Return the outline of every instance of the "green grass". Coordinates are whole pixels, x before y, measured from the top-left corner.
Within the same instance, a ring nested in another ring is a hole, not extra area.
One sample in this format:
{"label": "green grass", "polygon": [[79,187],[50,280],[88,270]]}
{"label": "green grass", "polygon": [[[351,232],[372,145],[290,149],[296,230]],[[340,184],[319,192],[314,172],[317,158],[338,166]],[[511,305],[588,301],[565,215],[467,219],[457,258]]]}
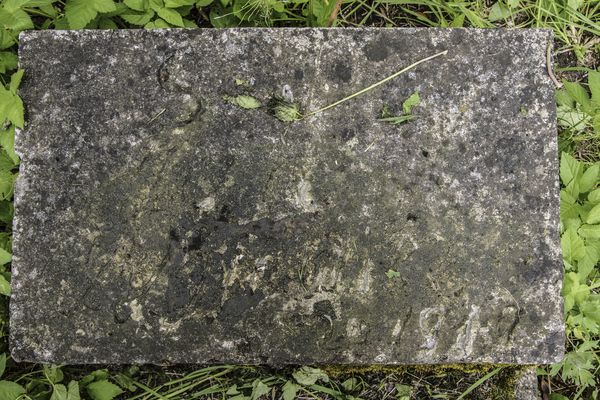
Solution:
{"label": "green grass", "polygon": [[[10,294],[10,263],[13,184],[20,164],[13,148],[14,128],[23,126],[23,105],[16,93],[22,74],[17,68],[16,48],[19,32],[29,29],[125,28],[275,26],[365,26],[550,28],[555,32],[554,69],[562,87],[557,93],[560,151],[564,152],[561,158],[561,240],[565,262],[565,313],[569,351],[563,363],[538,368],[543,390],[551,400],[572,399],[597,399],[600,386],[600,281],[598,263],[600,256],[600,195],[598,172],[600,165],[600,73],[595,72],[600,64],[600,1],[596,0],[327,0],[63,0],[0,0],[0,128],[0,355],[0,400],[30,399],[51,400],[90,398],[94,400],[127,399],[290,399],[295,397],[306,399],[407,399],[411,398],[464,399],[503,398],[502,386],[510,386],[518,370],[490,366],[374,368],[368,369],[336,368],[311,369],[307,367],[276,370],[255,367],[214,366],[194,369],[181,368],[138,367],[95,369],[87,367],[55,367],[15,363],[8,357],[6,337],[8,328],[7,306]],[[382,114],[382,118],[399,118],[406,117]]]}

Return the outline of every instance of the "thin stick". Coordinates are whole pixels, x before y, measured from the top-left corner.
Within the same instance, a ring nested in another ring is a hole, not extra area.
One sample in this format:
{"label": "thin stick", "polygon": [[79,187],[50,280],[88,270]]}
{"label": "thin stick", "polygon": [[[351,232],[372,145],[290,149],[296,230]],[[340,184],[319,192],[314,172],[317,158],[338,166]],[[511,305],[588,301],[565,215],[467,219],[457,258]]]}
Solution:
{"label": "thin stick", "polygon": [[546,63],[547,71],[551,79],[557,88],[562,88],[562,84],[556,77],[553,71],[552,56],[552,42],[549,42],[547,47],[546,58]]}
{"label": "thin stick", "polygon": [[304,115],[303,118],[311,116],[329,109],[371,90],[410,70],[423,63],[440,56],[446,55],[448,51],[446,50],[415,62],[412,64],[393,74],[369,86],[342,99],[323,107]]}
{"label": "thin stick", "polygon": [[331,27],[336,20],[342,5],[343,0],[337,0],[333,10],[327,21],[327,27]]}

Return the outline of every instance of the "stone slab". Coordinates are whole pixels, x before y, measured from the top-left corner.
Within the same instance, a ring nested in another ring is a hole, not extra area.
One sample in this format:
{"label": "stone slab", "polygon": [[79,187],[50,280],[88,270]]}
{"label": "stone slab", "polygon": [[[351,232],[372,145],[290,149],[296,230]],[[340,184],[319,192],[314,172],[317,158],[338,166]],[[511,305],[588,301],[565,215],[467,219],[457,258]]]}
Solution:
{"label": "stone slab", "polygon": [[[10,339],[14,359],[62,363],[301,363],[398,364],[477,362],[532,364],[555,362],[562,357],[564,339],[558,225],[559,208],[554,91],[544,65],[551,32],[540,30],[380,29],[236,29],[224,30],[29,31],[20,37],[20,66],[26,70],[21,92],[27,108],[27,128],[17,134],[17,148],[23,159],[15,193],[13,284]],[[271,115],[267,106],[279,94],[293,100],[305,114],[367,86],[416,61],[445,49],[448,55],[430,61],[351,101],[300,121],[284,123]],[[384,105],[399,114],[404,100],[417,90],[422,98],[408,123],[393,125],[377,120]],[[249,94],[264,106],[245,110],[223,97]]]}

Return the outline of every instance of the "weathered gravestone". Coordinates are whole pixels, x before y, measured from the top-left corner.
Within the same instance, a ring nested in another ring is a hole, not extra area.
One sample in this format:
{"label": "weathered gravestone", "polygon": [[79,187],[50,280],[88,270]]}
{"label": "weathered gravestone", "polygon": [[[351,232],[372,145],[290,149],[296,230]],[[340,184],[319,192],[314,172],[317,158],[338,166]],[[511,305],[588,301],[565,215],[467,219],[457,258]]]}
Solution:
{"label": "weathered gravestone", "polygon": [[[27,126],[16,139],[23,162],[16,190],[11,333],[12,354],[19,360],[77,363],[424,363],[486,362],[501,363],[550,363],[562,358],[564,337],[560,294],[561,264],[559,252],[557,158],[553,88],[546,71],[545,54],[551,37],[548,31],[436,29],[237,29],[211,30],[32,32],[21,35],[20,62],[26,73],[21,92],[27,108]],[[304,114],[360,90],[410,64],[444,50],[448,52],[350,101],[299,121],[283,122],[272,114],[273,99],[281,96],[297,105]],[[379,120],[383,107],[396,116],[402,113],[402,103],[416,91],[422,100],[412,110],[413,119],[398,125]]]}

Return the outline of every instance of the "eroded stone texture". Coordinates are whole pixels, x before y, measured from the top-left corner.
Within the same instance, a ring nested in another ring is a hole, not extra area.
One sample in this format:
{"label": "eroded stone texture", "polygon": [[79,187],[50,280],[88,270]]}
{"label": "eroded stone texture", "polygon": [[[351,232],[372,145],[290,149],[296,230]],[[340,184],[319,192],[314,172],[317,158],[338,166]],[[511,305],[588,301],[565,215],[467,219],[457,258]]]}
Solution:
{"label": "eroded stone texture", "polygon": [[[458,362],[545,363],[560,360],[563,350],[558,214],[557,153],[553,89],[544,66],[550,32],[537,30],[391,29],[236,29],[210,30],[31,32],[21,36],[20,63],[26,72],[21,91],[27,106],[27,127],[16,139],[23,161],[16,191],[13,296],[11,302],[11,344],[17,360],[81,363],[450,363]],[[360,97],[302,121],[283,123],[268,113],[266,105],[276,94],[292,97],[305,113],[359,90],[420,59],[445,49],[449,52]],[[422,103],[413,109],[415,119],[399,126],[377,121],[383,105],[400,114],[403,100],[418,90]],[[242,94],[254,96],[266,107],[245,110],[222,98]]]}

